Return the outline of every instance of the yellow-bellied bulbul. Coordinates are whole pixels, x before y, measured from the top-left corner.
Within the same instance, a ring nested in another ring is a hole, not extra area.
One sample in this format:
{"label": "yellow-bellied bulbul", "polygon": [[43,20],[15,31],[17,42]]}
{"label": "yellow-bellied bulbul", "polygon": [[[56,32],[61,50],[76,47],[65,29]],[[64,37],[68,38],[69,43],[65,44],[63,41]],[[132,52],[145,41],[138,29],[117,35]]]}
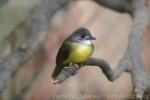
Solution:
{"label": "yellow-bellied bulbul", "polygon": [[65,40],[61,46],[58,52],[56,59],[56,66],[52,74],[52,77],[55,81],[55,79],[59,74],[64,67],[68,67],[69,65],[73,63],[73,64],[77,64],[81,63],[86,60],[92,55],[94,48],[92,43],[91,40],[95,40],[97,38],[93,37],[92,37],[91,33],[85,28],[80,28],[75,31],[66,39]]}

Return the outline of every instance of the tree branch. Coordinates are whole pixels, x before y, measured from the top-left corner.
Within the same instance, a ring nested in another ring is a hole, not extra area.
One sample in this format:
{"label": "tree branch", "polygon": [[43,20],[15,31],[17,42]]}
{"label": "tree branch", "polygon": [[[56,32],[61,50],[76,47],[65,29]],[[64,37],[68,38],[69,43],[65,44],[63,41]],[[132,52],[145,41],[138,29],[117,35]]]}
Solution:
{"label": "tree branch", "polygon": [[0,92],[2,92],[6,87],[7,81],[15,74],[18,69],[22,67],[22,66],[35,52],[39,50],[39,49],[42,45],[47,36],[49,27],[49,23],[51,18],[54,14],[62,5],[66,3],[67,0],[43,0],[39,6],[33,10],[31,17],[31,30],[29,35],[22,45],[18,47],[17,47],[9,54],[4,58],[2,59],[0,59]]}
{"label": "tree branch", "polygon": [[123,12],[132,13],[133,10],[132,3],[133,0],[93,0],[95,1],[99,4],[106,7],[114,10],[119,12]]}
{"label": "tree branch", "polygon": [[[146,83],[150,83],[150,75],[148,75],[147,78],[148,82]],[[150,85],[148,84],[147,85],[149,91],[150,89]]]}
{"label": "tree branch", "polygon": [[11,0],[0,0],[0,7],[1,7],[6,4],[6,3],[10,1]]}
{"label": "tree branch", "polygon": [[111,78],[115,75],[112,74],[114,74],[109,64],[105,61],[101,59],[93,58],[89,58],[89,59],[82,63],[81,65],[77,64],[71,64],[73,65],[69,68],[64,68],[61,72],[57,77],[55,80],[58,80],[58,83],[61,83],[62,82],[67,78],[72,75],[75,75],[79,69],[88,65],[95,66],[97,66],[102,69],[102,71],[108,79],[108,80],[112,81],[113,79]]}
{"label": "tree branch", "polygon": [[146,30],[148,25],[149,25],[149,10],[147,4],[148,6],[148,0],[95,0],[96,2],[114,10],[116,10],[122,12],[126,12],[130,14],[132,16],[133,20],[133,24],[128,40],[128,45],[123,57],[120,61],[116,68],[113,70],[111,70],[111,68],[107,63],[107,62],[101,59],[91,58],[84,62],[80,65],[73,64],[69,69],[63,69],[56,79],[60,83],[70,76],[75,74],[80,68],[86,65],[99,66],[99,68],[101,68],[103,72],[110,81],[112,81],[118,78],[122,73],[126,71],[131,73],[134,89],[135,94],[136,98],[141,99],[144,93],[147,89],[150,89],[149,82],[150,84],[150,77],[146,75],[146,74],[144,71],[144,65],[142,59],[143,45],[143,41],[145,30]]}
{"label": "tree branch", "polygon": [[[125,70],[131,72],[133,82],[134,90],[136,97],[141,99],[143,95],[147,88],[148,81],[146,77],[146,73],[144,71],[144,64],[142,58],[143,46],[143,42],[145,31],[146,30],[148,25],[149,25],[149,10],[147,4],[147,0],[133,0],[133,6],[134,10],[132,14],[133,18],[133,24],[130,35],[129,36],[129,43],[126,51],[123,58],[122,59],[119,65],[125,65],[124,66]],[[121,67],[119,66],[116,68]]]}

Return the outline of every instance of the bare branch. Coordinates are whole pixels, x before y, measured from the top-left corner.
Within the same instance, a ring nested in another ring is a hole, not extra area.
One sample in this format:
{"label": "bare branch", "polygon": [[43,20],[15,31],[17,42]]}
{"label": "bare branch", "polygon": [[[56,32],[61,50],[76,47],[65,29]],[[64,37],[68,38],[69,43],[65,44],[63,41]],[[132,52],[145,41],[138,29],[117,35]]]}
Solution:
{"label": "bare branch", "polygon": [[6,88],[6,84],[9,79],[13,76],[20,67],[21,69],[22,64],[23,64],[41,47],[43,43],[47,36],[49,27],[49,23],[51,18],[54,14],[62,5],[66,3],[67,0],[42,0],[44,1],[40,3],[42,4],[40,5],[35,9],[33,11],[31,17],[31,21],[32,25],[31,26],[31,30],[29,35],[22,45],[16,48],[9,54],[4,58],[0,60],[0,92],[1,92]]}
{"label": "bare branch", "polygon": [[123,12],[132,13],[133,10],[132,3],[133,0],[93,0],[95,1],[99,4],[111,9],[112,9],[116,11]]}
{"label": "bare branch", "polygon": [[[150,83],[150,75],[148,75],[147,78],[148,82],[146,83]],[[147,85],[149,91],[150,89],[150,85],[148,84]]]}
{"label": "bare branch", "polygon": [[6,3],[10,1],[11,0],[0,0],[0,7],[1,7],[6,4]]}
{"label": "bare branch", "polygon": [[143,45],[143,41],[145,30],[146,30],[148,25],[149,25],[149,12],[147,4],[147,0],[133,0],[133,4],[134,12],[132,13],[133,15],[133,24],[131,32],[129,36],[129,43],[126,51],[124,55],[124,56],[119,64],[116,69],[117,72],[117,68],[121,67],[119,66],[124,66],[124,67],[126,71],[130,71],[132,76],[133,83],[135,94],[137,98],[142,98],[143,95],[145,90],[147,89],[147,80],[146,75],[144,71],[144,65],[142,59]]}
{"label": "bare branch", "polygon": [[101,59],[93,58],[89,58],[88,60],[84,62],[80,65],[81,64],[76,65],[78,64],[73,64],[71,67],[66,69],[64,68],[55,80],[59,80],[59,83],[63,82],[65,79],[72,75],[75,75],[79,69],[88,65],[95,66],[97,66],[102,69],[102,71],[108,79],[108,80],[112,81],[112,79],[113,75],[114,77],[113,72],[109,64],[105,61]]}

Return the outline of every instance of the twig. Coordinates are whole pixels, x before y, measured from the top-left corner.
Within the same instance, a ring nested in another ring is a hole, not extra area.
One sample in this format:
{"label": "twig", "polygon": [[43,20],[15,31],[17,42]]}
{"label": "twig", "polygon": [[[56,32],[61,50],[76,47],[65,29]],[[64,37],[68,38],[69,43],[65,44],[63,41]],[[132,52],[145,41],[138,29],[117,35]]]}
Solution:
{"label": "twig", "polygon": [[7,81],[15,74],[18,69],[22,67],[22,66],[35,52],[39,50],[39,49],[42,45],[47,36],[49,27],[49,23],[51,18],[54,14],[62,5],[66,3],[67,0],[43,0],[39,6],[35,9],[33,11],[31,17],[31,21],[32,25],[31,26],[31,30],[29,35],[22,45],[18,47],[15,48],[12,52],[2,59],[0,61],[0,92],[2,92],[6,87]]}

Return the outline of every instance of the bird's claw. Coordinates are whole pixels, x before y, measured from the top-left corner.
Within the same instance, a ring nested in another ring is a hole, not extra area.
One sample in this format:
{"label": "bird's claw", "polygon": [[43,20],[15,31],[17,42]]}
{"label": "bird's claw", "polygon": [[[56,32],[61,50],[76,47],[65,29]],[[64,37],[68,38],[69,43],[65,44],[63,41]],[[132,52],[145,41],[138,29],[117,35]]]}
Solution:
{"label": "bird's claw", "polygon": [[81,67],[77,64],[73,65],[78,69]]}
{"label": "bird's claw", "polygon": [[67,66],[63,68],[68,69],[71,67],[69,66],[70,67]]}
{"label": "bird's claw", "polygon": [[57,80],[52,80],[51,82],[56,85],[56,84],[60,84],[61,82],[62,81],[55,79]]}
{"label": "bird's claw", "polygon": [[68,69],[74,64],[70,63],[69,66],[66,66],[63,68]]}

